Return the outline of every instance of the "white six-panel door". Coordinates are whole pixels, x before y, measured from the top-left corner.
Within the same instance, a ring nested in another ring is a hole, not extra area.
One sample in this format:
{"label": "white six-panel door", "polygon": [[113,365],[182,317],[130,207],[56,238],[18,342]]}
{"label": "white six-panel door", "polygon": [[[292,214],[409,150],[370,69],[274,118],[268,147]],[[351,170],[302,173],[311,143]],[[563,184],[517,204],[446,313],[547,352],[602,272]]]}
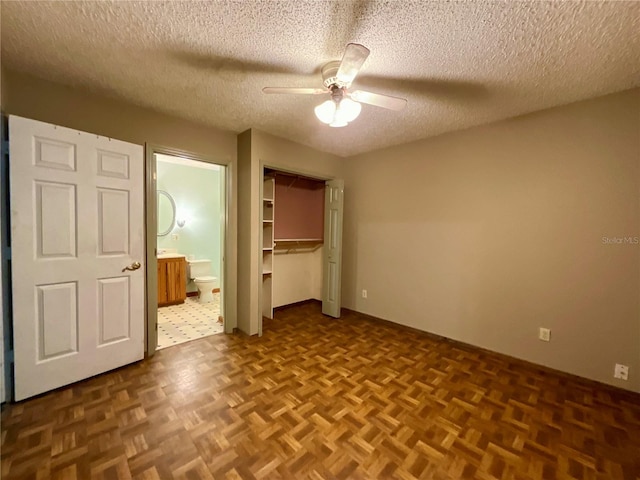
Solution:
{"label": "white six-panel door", "polygon": [[[15,364],[15,399],[20,400],[142,359],[144,354],[144,218],[143,147],[111,139],[27,119],[11,115],[9,119],[11,238],[14,352]],[[142,263],[141,269],[122,271],[136,262]]]}
{"label": "white six-panel door", "polygon": [[322,313],[337,318],[341,316],[341,279],[342,257],[342,234],[343,212],[344,180],[337,179],[326,181],[324,228],[324,251],[323,282]]}

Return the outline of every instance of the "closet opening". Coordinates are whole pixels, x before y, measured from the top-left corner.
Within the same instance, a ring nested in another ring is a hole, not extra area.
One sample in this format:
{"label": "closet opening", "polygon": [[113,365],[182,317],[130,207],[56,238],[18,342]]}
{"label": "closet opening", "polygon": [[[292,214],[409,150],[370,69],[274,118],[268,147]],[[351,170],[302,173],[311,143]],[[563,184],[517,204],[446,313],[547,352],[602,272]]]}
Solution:
{"label": "closet opening", "polygon": [[[276,308],[309,301],[319,301],[323,303],[323,313],[339,318],[342,214],[342,181],[319,178],[267,167],[262,171],[261,248],[261,271],[262,279],[260,304],[263,319],[272,319]],[[339,200],[340,208],[335,209],[335,200]],[[259,334],[262,334],[262,322],[259,323]]]}

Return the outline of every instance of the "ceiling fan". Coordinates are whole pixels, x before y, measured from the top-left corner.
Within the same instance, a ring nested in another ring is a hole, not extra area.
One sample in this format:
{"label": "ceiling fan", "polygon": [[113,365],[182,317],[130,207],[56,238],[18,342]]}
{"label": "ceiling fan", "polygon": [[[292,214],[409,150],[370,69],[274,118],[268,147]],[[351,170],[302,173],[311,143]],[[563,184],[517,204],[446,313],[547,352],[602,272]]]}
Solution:
{"label": "ceiling fan", "polygon": [[348,90],[370,53],[369,49],[359,44],[349,43],[346,48],[342,60],[329,62],[322,69],[322,75],[325,88],[310,88],[266,87],[261,90],[265,93],[273,94],[326,95],[330,95],[330,99],[315,107],[315,113],[319,120],[332,127],[343,127],[357,118],[360,113],[362,103],[393,110],[402,110],[407,104],[406,99],[360,90],[356,90],[352,92]]}

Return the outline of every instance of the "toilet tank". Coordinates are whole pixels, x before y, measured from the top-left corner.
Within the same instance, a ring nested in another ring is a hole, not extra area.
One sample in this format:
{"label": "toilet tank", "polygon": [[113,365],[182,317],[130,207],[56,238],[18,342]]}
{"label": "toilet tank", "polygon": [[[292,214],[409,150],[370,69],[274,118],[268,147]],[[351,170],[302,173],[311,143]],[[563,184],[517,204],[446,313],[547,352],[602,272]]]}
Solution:
{"label": "toilet tank", "polygon": [[197,260],[187,260],[187,272],[188,278],[192,279],[197,277],[210,276],[211,274],[211,261],[208,259],[201,259]]}

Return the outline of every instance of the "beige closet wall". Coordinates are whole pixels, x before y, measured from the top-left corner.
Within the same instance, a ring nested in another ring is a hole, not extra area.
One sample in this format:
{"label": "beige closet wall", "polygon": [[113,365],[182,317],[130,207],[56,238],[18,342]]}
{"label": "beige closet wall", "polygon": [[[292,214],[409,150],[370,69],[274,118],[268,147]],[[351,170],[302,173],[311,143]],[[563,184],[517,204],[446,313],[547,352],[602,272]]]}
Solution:
{"label": "beige closet wall", "polygon": [[316,248],[305,248],[282,251],[278,249],[274,258],[274,280],[273,303],[274,307],[284,306],[311,299],[322,300],[323,262],[323,245]]}
{"label": "beige closet wall", "polygon": [[[293,171],[313,177],[328,178],[341,178],[345,158],[319,151],[307,146],[262,132],[253,128],[254,137],[255,153],[258,159],[266,166],[287,171]],[[331,127],[318,123],[317,128],[325,130],[327,135],[331,134]]]}
{"label": "beige closet wall", "polygon": [[[640,235],[640,88],[505,121],[350,158],[345,161],[348,190],[345,197],[343,287],[343,305],[358,311],[631,390],[640,391],[640,245],[633,243]],[[615,362],[631,366],[628,382],[613,379]],[[538,327],[548,327],[552,330],[549,344],[538,340]],[[612,237],[632,237],[631,243],[605,244]],[[361,298],[361,289],[368,289],[368,299]]]}
{"label": "beige closet wall", "polygon": [[254,335],[258,333],[258,324],[260,316],[259,289],[261,285],[258,281],[259,277],[259,231],[258,227],[260,215],[259,162],[253,152],[253,143],[254,131],[248,130],[237,136],[238,166],[238,290],[238,329],[248,335]]}
{"label": "beige closet wall", "polygon": [[2,75],[2,96],[4,112],[139,144],[147,142],[204,155],[229,166],[231,182],[230,189],[232,201],[229,206],[228,240],[231,246],[226,282],[231,301],[226,307],[227,319],[236,319],[237,210],[236,194],[237,188],[236,137],[234,133],[222,131],[99,95],[92,94],[79,89],[64,86],[19,73],[3,70]]}

